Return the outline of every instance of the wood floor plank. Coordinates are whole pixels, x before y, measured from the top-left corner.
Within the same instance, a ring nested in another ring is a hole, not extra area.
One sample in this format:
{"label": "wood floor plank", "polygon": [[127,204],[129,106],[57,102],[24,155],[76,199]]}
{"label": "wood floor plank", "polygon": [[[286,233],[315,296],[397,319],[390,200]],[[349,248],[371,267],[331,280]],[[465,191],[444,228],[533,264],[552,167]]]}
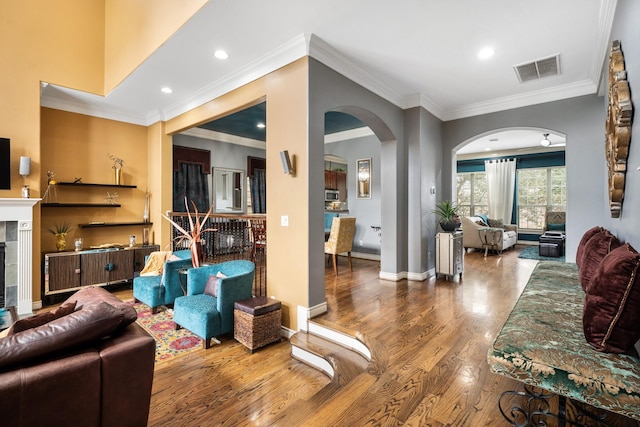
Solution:
{"label": "wood floor plank", "polygon": [[[313,321],[361,336],[374,352],[374,359],[362,376],[353,374],[351,380],[343,384],[334,383],[324,374],[292,358],[290,344],[285,340],[250,353],[231,337],[223,337],[222,342],[208,350],[201,349],[173,361],[156,366],[151,402],[149,422],[150,426],[388,426],[508,426],[499,411],[498,402],[503,391],[520,389],[519,382],[491,373],[486,360],[487,352],[513,307],[537,262],[516,258],[520,249],[506,251],[500,256],[472,252],[465,254],[465,270],[462,279],[431,278],[422,282],[404,280],[393,282],[379,279],[379,262],[353,259],[353,273],[343,268],[337,278],[330,264],[326,267],[325,290],[328,312]],[[617,427],[638,426],[634,421],[621,417],[613,417],[610,422]],[[114,291],[122,299],[132,298],[130,288]]]}

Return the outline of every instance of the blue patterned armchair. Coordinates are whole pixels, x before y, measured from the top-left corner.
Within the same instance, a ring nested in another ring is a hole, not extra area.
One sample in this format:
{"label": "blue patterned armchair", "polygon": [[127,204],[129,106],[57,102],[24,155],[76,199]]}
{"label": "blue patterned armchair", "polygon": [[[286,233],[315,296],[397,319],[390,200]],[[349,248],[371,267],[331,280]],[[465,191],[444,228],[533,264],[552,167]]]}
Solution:
{"label": "blue patterned armchair", "polygon": [[[234,302],[251,298],[255,269],[254,263],[246,260],[234,260],[218,264],[199,267],[190,269],[187,273],[187,295],[176,298],[174,305],[174,321],[177,329],[184,327],[203,339],[203,347],[206,349],[210,347],[210,339],[233,331],[234,323]],[[217,278],[217,297],[204,293],[210,276],[217,276],[219,272],[226,277]]]}
{"label": "blue patterned armchair", "polygon": [[166,261],[163,266],[163,273],[156,276],[140,276],[133,279],[133,295],[135,300],[150,306],[154,314],[158,311],[158,307],[169,304],[173,304],[176,297],[184,295],[180,281],[178,270],[184,268],[189,268],[192,264],[190,250],[180,250],[173,253],[173,255],[181,259]]}

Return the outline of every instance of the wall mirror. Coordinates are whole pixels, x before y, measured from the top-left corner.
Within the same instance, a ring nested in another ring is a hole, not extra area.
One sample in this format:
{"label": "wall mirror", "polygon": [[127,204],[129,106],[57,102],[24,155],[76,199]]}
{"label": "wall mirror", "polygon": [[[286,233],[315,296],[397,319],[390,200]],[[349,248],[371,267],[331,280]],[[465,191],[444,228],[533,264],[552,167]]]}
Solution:
{"label": "wall mirror", "polygon": [[367,159],[360,159],[356,161],[357,181],[357,199],[371,199],[371,158]]}
{"label": "wall mirror", "polygon": [[213,177],[213,187],[215,203],[215,213],[244,213],[246,209],[246,203],[244,187],[245,177],[244,171],[235,169],[218,168],[214,167],[212,175]]}

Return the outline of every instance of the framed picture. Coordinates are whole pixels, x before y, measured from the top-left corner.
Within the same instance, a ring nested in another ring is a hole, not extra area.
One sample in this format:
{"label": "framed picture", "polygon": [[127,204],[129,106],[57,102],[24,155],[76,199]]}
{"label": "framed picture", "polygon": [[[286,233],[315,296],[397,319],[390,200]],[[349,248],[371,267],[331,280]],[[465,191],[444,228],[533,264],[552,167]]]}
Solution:
{"label": "framed picture", "polygon": [[371,199],[371,158],[366,159],[360,159],[356,160],[356,172],[357,170],[356,179],[357,179],[356,186],[356,197],[359,199]]}

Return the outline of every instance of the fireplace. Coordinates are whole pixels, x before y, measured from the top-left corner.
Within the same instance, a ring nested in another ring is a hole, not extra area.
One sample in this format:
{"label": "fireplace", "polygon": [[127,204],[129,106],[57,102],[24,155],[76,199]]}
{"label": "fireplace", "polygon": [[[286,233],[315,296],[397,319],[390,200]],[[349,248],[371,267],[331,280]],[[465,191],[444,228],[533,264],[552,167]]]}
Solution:
{"label": "fireplace", "polygon": [[16,305],[18,315],[28,315],[32,313],[33,307],[32,289],[33,285],[33,225],[33,206],[41,199],[29,198],[0,198],[0,221],[3,225],[4,234],[0,240],[4,240],[4,261],[2,265],[4,272],[2,276],[2,292],[4,296],[1,306],[8,305]]}

